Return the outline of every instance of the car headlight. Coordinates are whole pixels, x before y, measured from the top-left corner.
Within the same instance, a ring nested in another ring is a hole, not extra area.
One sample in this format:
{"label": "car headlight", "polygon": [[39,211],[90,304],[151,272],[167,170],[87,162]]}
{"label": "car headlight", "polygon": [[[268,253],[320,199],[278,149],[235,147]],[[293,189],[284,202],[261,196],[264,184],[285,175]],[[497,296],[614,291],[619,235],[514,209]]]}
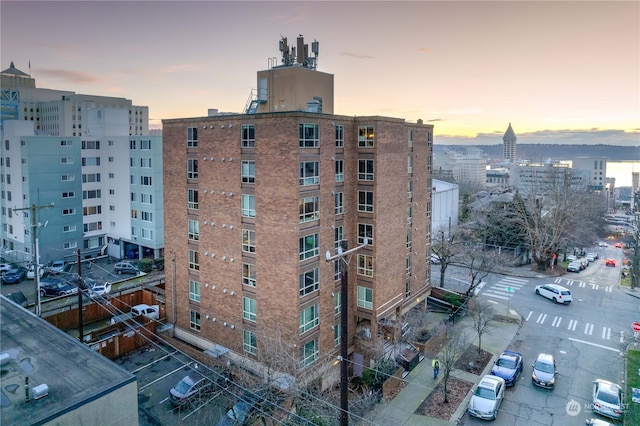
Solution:
{"label": "car headlight", "polygon": [[534,373],[536,372],[532,373],[532,379],[537,381],[538,380],[536,374]]}
{"label": "car headlight", "polygon": [[549,379],[549,384],[552,384],[552,386],[555,382],[555,377],[553,377],[550,381]]}

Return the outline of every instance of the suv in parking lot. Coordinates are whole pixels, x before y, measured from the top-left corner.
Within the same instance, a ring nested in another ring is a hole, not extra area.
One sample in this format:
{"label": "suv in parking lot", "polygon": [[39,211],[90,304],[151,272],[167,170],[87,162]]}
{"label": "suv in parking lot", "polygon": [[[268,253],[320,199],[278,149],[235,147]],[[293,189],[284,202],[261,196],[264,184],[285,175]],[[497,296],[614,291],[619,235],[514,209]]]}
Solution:
{"label": "suv in parking lot", "polygon": [[129,262],[119,262],[114,265],[114,272],[118,274],[128,274],[137,275],[139,271],[139,270],[136,266]]}

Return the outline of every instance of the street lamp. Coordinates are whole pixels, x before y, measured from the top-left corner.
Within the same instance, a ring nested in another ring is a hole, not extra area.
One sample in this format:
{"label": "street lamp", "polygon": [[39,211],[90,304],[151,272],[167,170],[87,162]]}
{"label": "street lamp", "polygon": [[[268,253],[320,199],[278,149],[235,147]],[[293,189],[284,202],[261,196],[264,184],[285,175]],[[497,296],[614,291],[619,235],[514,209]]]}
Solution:
{"label": "street lamp", "polygon": [[340,422],[341,426],[348,426],[349,417],[348,416],[349,409],[348,402],[348,363],[347,365],[348,354],[348,270],[349,260],[347,256],[354,253],[368,245],[368,239],[364,238],[363,244],[347,251],[348,245],[346,240],[342,241],[341,245],[338,249],[338,255],[331,256],[330,250],[326,252],[326,262],[332,262],[338,260],[344,262],[340,265],[341,287],[341,336],[340,355],[338,359],[341,361],[340,402]]}

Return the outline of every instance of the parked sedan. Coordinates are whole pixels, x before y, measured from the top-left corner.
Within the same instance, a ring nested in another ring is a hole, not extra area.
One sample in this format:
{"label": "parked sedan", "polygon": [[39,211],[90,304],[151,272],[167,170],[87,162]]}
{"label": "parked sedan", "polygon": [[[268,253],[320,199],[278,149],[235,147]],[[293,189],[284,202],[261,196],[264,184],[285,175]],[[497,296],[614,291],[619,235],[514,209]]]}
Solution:
{"label": "parked sedan", "polygon": [[544,353],[540,353],[536,359],[535,363],[533,364],[532,381],[534,385],[547,389],[553,389],[555,385],[555,378],[557,374],[555,362],[553,355]]}
{"label": "parked sedan", "polygon": [[580,263],[576,261],[569,263],[569,265],[567,267],[567,271],[570,272],[574,272],[579,273],[581,270],[582,269]]}
{"label": "parked sedan", "polygon": [[512,386],[514,385],[523,369],[523,357],[521,353],[510,351],[504,351],[499,357],[492,368],[491,374],[502,378],[505,380],[506,386]]}
{"label": "parked sedan", "polygon": [[490,375],[486,375],[481,380],[470,399],[467,411],[471,416],[487,420],[494,420],[504,397],[504,391],[506,387],[505,380],[501,377]]}
{"label": "parked sedan", "polygon": [[103,284],[95,284],[89,288],[89,293],[92,298],[101,297],[105,296],[111,292],[111,290],[112,284],[108,282],[104,282]]}
{"label": "parked sedan", "polygon": [[593,393],[593,410],[597,413],[610,418],[617,420],[621,419],[623,415],[623,406],[622,391],[620,386],[612,382],[601,379],[594,380]]}
{"label": "parked sedan", "polygon": [[[29,279],[35,279],[35,265],[31,264],[28,269],[26,274],[26,278]],[[41,279],[44,275],[45,269],[44,265],[38,265],[38,274]]]}
{"label": "parked sedan", "polygon": [[40,297],[49,296],[58,296],[75,294],[79,291],[76,286],[63,282],[59,280],[46,280],[40,282]]}
{"label": "parked sedan", "polygon": [[25,277],[25,273],[24,269],[20,268],[12,268],[3,274],[2,279],[3,283],[8,284],[15,284],[20,282]]}
{"label": "parked sedan", "polygon": [[572,301],[572,296],[571,291],[563,287],[556,284],[546,284],[544,285],[539,285],[535,287],[535,293],[542,296],[554,301],[556,303],[570,304]]}

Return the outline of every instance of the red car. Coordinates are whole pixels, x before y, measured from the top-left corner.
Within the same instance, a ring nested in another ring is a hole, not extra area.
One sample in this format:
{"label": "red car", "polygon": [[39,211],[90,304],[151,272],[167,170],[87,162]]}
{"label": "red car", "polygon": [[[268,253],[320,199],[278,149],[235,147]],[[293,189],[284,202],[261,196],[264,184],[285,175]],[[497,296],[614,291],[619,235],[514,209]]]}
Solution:
{"label": "red car", "polygon": [[615,247],[618,248],[623,248],[623,244],[619,242],[617,242],[616,244],[615,242]]}
{"label": "red car", "polygon": [[616,265],[616,260],[612,259],[606,259],[605,261],[605,265],[615,267]]}

